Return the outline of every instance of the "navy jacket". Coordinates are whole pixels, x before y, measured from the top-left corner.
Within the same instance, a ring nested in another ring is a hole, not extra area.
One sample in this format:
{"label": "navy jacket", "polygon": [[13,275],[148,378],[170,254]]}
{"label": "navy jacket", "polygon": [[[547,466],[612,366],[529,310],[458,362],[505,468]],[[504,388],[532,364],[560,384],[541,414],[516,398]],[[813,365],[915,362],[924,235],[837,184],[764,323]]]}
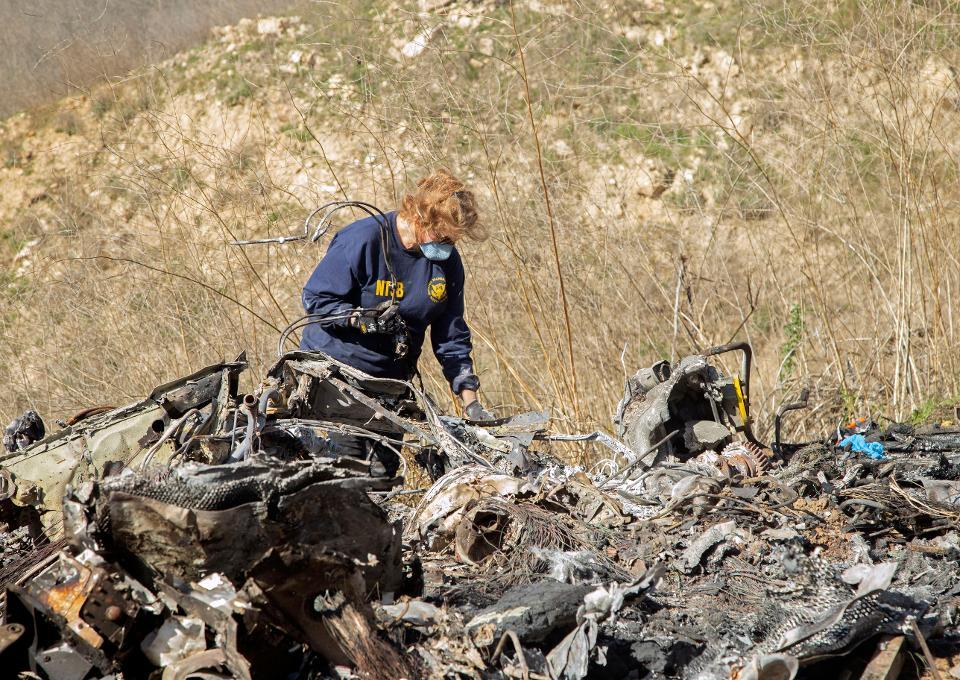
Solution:
{"label": "navy jacket", "polygon": [[[472,348],[470,331],[464,320],[464,271],[460,255],[455,249],[447,261],[435,262],[424,257],[417,247],[409,251],[402,246],[396,228],[396,212],[387,213],[389,225],[388,241],[397,282],[398,308],[408,328],[410,344],[408,355],[401,360],[394,357],[394,339],[388,335],[364,334],[341,321],[329,324],[311,324],[304,329],[300,347],[305,350],[318,350],[376,377],[410,379],[421,352],[426,330],[430,326],[433,350],[454,392],[479,387],[470,356]],[[356,307],[374,307],[391,298],[390,278],[381,249],[380,229],[376,218],[368,217],[346,226],[337,233],[304,288],[302,298],[304,309],[311,314],[334,315]]]}

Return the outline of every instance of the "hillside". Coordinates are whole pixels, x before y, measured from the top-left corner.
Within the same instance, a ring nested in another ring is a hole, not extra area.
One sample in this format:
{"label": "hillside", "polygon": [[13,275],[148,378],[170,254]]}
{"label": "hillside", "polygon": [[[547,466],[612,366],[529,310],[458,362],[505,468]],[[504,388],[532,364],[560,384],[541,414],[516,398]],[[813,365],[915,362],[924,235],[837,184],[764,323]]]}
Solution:
{"label": "hillside", "polygon": [[[278,329],[299,315],[299,289],[328,242],[237,248],[230,240],[296,233],[313,207],[346,196],[390,208],[422,173],[441,164],[470,179],[480,196],[492,239],[462,248],[468,269],[468,310],[485,399],[502,412],[543,407],[581,426],[608,426],[627,369],[741,337],[756,347],[753,398],[763,432],[776,405],[810,386],[815,407],[796,424],[816,433],[851,414],[927,418],[960,395],[957,218],[958,109],[956,8],[947,4],[831,3],[816,16],[799,3],[636,0],[618,3],[371,2],[355,0],[289,17],[254,18],[214,31],[207,43],[137,73],[123,83],[0,123],[0,289],[1,421],[31,406],[52,420],[89,405],[130,401],[164,380],[248,348],[257,375],[274,357]],[[431,359],[424,359],[425,383],[436,396],[445,392]]]}
{"label": "hillside", "polygon": [[236,21],[257,12],[284,11],[297,4],[292,0],[206,0],[202,2],[187,0],[126,0],[120,3],[101,0],[8,0],[0,5],[0,74],[0,116],[6,116],[26,108],[46,104],[111,78],[124,78],[131,68],[139,68],[168,57],[203,40],[212,26]]}

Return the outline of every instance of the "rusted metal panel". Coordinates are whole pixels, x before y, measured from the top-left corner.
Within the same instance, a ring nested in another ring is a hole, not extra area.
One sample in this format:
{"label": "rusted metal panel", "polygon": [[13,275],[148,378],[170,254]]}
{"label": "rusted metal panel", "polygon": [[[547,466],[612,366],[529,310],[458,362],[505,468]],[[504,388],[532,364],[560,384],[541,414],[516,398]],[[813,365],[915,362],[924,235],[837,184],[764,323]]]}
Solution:
{"label": "rusted metal panel", "polygon": [[80,638],[95,649],[102,645],[104,639],[80,617],[80,612],[95,585],[93,570],[62,552],[59,560],[30,583],[27,588],[28,593],[52,614],[63,618],[69,628]]}

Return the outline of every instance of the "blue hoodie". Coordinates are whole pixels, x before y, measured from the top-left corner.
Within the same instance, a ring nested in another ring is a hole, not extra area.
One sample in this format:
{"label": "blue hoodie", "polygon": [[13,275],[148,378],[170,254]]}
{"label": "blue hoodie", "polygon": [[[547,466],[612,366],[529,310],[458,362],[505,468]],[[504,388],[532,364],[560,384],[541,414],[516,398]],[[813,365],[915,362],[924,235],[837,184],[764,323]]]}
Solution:
{"label": "blue hoodie", "polygon": [[[387,213],[388,223],[388,241],[397,282],[397,295],[400,313],[408,327],[410,348],[407,356],[399,360],[394,355],[394,339],[388,335],[364,334],[341,321],[327,324],[311,324],[304,329],[300,348],[306,350],[318,350],[376,377],[408,379],[413,375],[429,325],[433,350],[454,392],[480,387],[470,356],[472,348],[470,331],[464,320],[464,271],[460,255],[455,249],[447,260],[440,262],[427,260],[417,248],[406,250],[399,239],[396,226],[396,212]],[[382,253],[380,230],[377,218],[369,217],[346,226],[337,233],[304,288],[302,298],[304,308],[309,314],[334,315],[358,307],[372,308],[391,298],[390,276]]]}

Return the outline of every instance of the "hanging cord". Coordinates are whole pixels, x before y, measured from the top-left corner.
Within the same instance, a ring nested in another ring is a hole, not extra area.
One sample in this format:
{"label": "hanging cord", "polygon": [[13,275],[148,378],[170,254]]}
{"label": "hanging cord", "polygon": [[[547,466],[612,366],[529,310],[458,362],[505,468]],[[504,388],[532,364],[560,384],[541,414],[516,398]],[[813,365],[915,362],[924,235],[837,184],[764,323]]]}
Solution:
{"label": "hanging cord", "polygon": [[272,244],[284,244],[288,242],[307,240],[308,236],[313,243],[317,241],[326,233],[326,225],[324,225],[323,220],[318,224],[312,236],[309,236],[311,223],[313,219],[317,214],[332,204],[326,204],[311,212],[304,221],[304,233],[295,235],[277,237],[260,239],[238,240],[231,241],[230,245],[238,246]]}
{"label": "hanging cord", "polygon": [[[397,280],[389,247],[389,220],[384,212],[372,204],[360,201],[335,201],[322,205],[309,214],[304,223],[304,230],[303,234],[262,239],[242,240],[236,240],[229,243],[237,246],[271,244],[278,244],[309,239],[312,242],[316,242],[325,235],[329,228],[329,220],[334,213],[342,209],[350,207],[358,208],[377,220],[380,230],[380,236],[381,246],[391,283],[391,299],[395,304],[397,300]],[[311,224],[315,216],[322,213],[312,234],[310,235]]]}
{"label": "hanging cord", "polygon": [[[311,242],[316,242],[325,235],[329,229],[331,216],[339,210],[350,207],[358,208],[377,221],[379,228],[381,249],[390,281],[390,296],[392,304],[397,304],[398,282],[395,272],[389,238],[389,221],[385,213],[374,205],[359,201],[334,201],[319,207],[309,214],[305,221],[303,234],[276,238],[239,241],[232,241],[231,245],[251,245],[275,243],[280,244],[292,241],[307,240],[312,221],[318,214],[322,213],[310,238]],[[332,323],[349,319],[353,314],[374,311],[378,311],[374,308],[357,308],[345,312],[326,315],[308,314],[293,321],[281,332],[277,349],[278,357],[283,355],[288,337],[294,332],[312,324],[321,324]]]}
{"label": "hanging cord", "polygon": [[295,320],[285,328],[281,333],[278,341],[277,350],[278,358],[284,354],[284,348],[289,337],[292,333],[309,325],[333,323],[348,319],[358,312],[376,311],[376,308],[351,308],[345,312],[328,315],[308,314],[301,317]]}
{"label": "hanging cord", "polygon": [[[381,247],[391,283],[391,299],[396,304],[397,288],[397,281],[393,265],[392,257],[389,247],[389,221],[383,211],[371,204],[359,201],[335,201],[320,206],[310,213],[305,220],[303,234],[262,239],[240,240],[231,241],[229,245],[242,246],[249,245],[280,244],[308,239],[312,242],[316,242],[325,235],[329,228],[329,220],[335,212],[348,207],[358,208],[377,220],[380,230]],[[317,223],[312,235],[310,234],[311,224],[316,216],[323,213]]]}
{"label": "hanging cord", "polygon": [[397,304],[397,279],[393,265],[392,252],[390,248],[389,231],[389,222],[386,216],[379,208],[367,203],[350,201],[348,202],[343,202],[331,210],[330,215],[334,211],[344,207],[350,206],[357,207],[365,211],[378,222],[380,233],[381,250],[383,254],[385,265],[387,269],[391,284],[391,302]]}

